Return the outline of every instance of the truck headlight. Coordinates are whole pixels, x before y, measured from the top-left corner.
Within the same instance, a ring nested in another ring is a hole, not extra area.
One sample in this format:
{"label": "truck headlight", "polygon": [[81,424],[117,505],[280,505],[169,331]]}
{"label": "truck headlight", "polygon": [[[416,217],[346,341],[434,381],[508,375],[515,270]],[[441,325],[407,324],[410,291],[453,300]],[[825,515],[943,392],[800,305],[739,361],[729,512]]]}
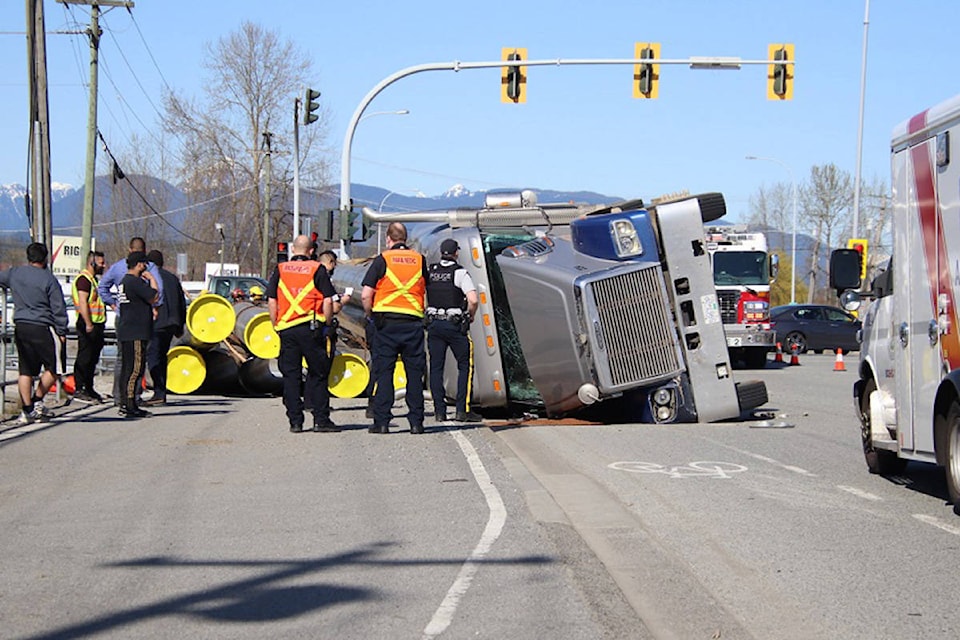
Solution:
{"label": "truck headlight", "polygon": [[610,222],[610,231],[614,246],[617,256],[622,258],[636,256],[642,254],[642,247],[636,230],[631,220],[627,219],[618,219]]}
{"label": "truck headlight", "polygon": [[751,301],[745,302],[743,306],[744,316],[744,320],[748,322],[757,322],[766,320],[769,316],[768,305],[766,301],[755,300]]}

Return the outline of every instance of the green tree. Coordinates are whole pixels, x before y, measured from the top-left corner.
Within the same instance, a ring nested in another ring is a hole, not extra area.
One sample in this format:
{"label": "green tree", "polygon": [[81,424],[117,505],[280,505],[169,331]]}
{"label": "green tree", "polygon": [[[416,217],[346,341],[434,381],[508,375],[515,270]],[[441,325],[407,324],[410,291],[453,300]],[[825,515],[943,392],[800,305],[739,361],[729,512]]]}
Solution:
{"label": "green tree", "polygon": [[[771,307],[791,303],[792,276],[794,265],[788,253],[782,250],[776,250],[770,253],[779,256],[779,271],[777,277],[771,285]],[[801,300],[805,298],[807,294],[807,285],[799,280],[796,283],[796,296],[797,300]]]}

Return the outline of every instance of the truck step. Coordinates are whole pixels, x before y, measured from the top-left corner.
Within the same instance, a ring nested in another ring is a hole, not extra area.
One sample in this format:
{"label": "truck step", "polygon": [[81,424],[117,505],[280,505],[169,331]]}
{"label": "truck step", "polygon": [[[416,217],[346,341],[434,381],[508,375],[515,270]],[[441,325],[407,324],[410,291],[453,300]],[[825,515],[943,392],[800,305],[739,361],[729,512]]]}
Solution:
{"label": "truck step", "polygon": [[741,411],[746,411],[763,405],[768,402],[768,396],[766,387],[764,382],[759,380],[736,382],[736,388],[739,405]]}
{"label": "truck step", "polygon": [[874,438],[872,441],[873,448],[877,449],[891,451],[899,451],[899,446],[896,440],[890,439],[882,439]]}

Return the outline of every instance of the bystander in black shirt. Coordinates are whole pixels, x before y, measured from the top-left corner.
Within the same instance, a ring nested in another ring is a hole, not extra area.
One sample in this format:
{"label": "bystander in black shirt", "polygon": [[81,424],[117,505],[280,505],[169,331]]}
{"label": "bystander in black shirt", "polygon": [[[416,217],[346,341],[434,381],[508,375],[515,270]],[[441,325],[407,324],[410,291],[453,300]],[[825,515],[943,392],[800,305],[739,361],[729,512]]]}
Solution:
{"label": "bystander in black shirt", "polygon": [[117,297],[119,308],[116,331],[118,341],[149,340],[152,334],[153,326],[152,302],[157,294],[155,290],[141,278],[128,273],[121,279]]}

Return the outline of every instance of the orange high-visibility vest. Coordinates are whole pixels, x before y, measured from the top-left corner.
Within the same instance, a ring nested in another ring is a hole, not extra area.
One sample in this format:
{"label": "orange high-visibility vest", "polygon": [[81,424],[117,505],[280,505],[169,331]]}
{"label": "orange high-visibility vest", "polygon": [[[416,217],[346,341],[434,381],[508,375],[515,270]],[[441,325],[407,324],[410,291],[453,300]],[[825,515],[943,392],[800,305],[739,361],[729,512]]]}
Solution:
{"label": "orange high-visibility vest", "polygon": [[423,256],[411,249],[391,249],[382,253],[386,263],[386,273],[377,284],[372,308],[373,312],[388,312],[405,314],[420,318],[424,318],[425,282],[422,276],[423,268]]}
{"label": "orange high-visibility vest", "polygon": [[314,285],[314,275],[321,264],[312,260],[292,260],[278,264],[279,280],[277,294],[277,321],[274,328],[278,331],[307,322],[315,318],[319,321],[325,321],[322,311],[323,295]]}
{"label": "orange high-visibility vest", "polygon": [[79,307],[79,290],[77,287],[77,281],[82,277],[87,278],[91,284],[91,289],[89,293],[87,302],[92,323],[97,324],[105,323],[106,319],[106,314],[105,305],[98,293],[98,282],[96,278],[88,269],[83,269],[74,281],[72,287],[72,299],[75,307]]}

